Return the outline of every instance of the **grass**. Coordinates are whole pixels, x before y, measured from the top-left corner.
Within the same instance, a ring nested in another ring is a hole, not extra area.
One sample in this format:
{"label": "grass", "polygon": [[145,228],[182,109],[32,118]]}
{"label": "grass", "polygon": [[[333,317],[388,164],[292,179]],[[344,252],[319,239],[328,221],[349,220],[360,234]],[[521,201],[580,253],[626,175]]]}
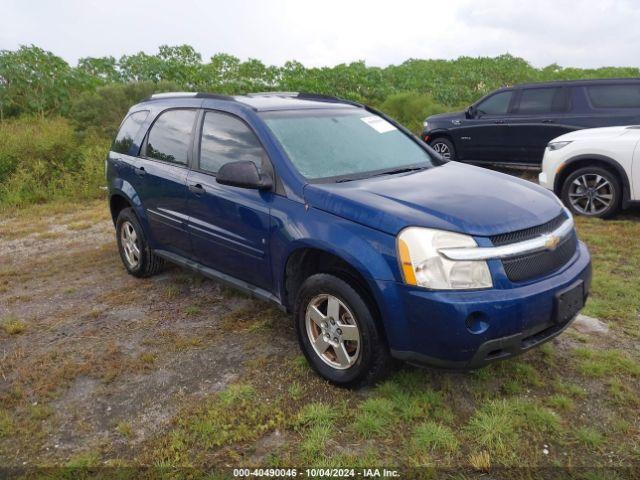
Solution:
{"label": "grass", "polygon": [[397,417],[395,413],[394,404],[390,400],[383,398],[370,398],[361,403],[355,419],[354,428],[361,436],[366,437],[381,435],[385,434],[395,421]]}
{"label": "grass", "polygon": [[11,416],[9,412],[3,409],[0,409],[0,438],[7,437],[13,434],[13,421]]}
{"label": "grass", "polygon": [[424,450],[431,451],[438,450],[451,453],[458,449],[459,442],[451,428],[432,421],[428,421],[419,425],[413,430],[412,439],[413,447],[417,450]]}
{"label": "grass", "polygon": [[581,427],[575,430],[574,435],[576,440],[590,448],[596,448],[604,444],[605,440],[602,434],[595,429],[591,427]]}
{"label": "grass", "polygon": [[122,437],[129,438],[133,437],[133,429],[131,423],[126,421],[122,421],[117,424],[116,429],[116,430]]}
{"label": "grass", "polygon": [[4,319],[1,323],[3,329],[7,334],[12,335],[17,335],[22,333],[26,331],[28,326],[26,322],[17,318],[13,316],[11,316]]}
{"label": "grass", "polygon": [[560,431],[560,423],[558,417],[551,411],[528,399],[512,398],[514,399],[491,400],[485,403],[474,413],[465,429],[470,441],[480,448],[485,449],[502,462],[510,463],[516,459],[519,445],[526,445],[521,439],[522,434],[526,432],[530,434],[550,434]]}
{"label": "grass", "polygon": [[597,350],[586,348],[577,348],[572,351],[575,358],[576,358],[579,372],[585,376],[600,377],[610,376],[616,374],[627,375],[636,377],[640,375],[640,363],[632,358],[626,353],[622,351],[614,349],[610,350]]}
{"label": "grass", "polygon": [[[144,280],[143,294],[135,295],[126,275],[110,277],[125,282],[116,290],[106,290],[81,312],[63,308],[48,325],[45,319],[29,324],[20,335],[10,335],[1,324],[0,379],[10,379],[0,392],[0,451],[15,451],[20,444],[21,455],[63,466],[68,454],[48,450],[51,432],[60,426],[66,393],[79,377],[90,377],[106,395],[120,382],[145,381],[150,375],[170,366],[169,360],[207,352],[230,335],[248,339],[244,345],[246,357],[219,385],[198,372],[198,391],[185,371],[185,388],[166,401],[169,418],[158,429],[147,429],[139,417],[121,413],[107,419],[95,413],[108,432],[98,439],[90,422],[73,424],[89,451],[71,452],[68,464],[82,466],[127,462],[161,467],[250,465],[263,466],[424,466],[487,471],[504,466],[627,466],[640,459],[640,432],[637,421],[640,393],[639,351],[634,326],[640,312],[633,296],[639,287],[626,263],[637,266],[640,251],[624,244],[640,234],[639,222],[622,219],[606,222],[578,219],[580,235],[588,241],[594,258],[594,287],[586,313],[605,319],[611,328],[609,336],[585,334],[569,329],[557,339],[518,358],[472,372],[457,373],[404,366],[376,387],[355,391],[336,388],[314,374],[305,357],[290,349],[263,351],[262,344],[274,341],[274,325],[286,325],[285,334],[294,338],[280,312],[211,284],[201,277],[177,269],[168,271],[168,278]],[[0,267],[0,301],[17,309],[24,303],[20,299],[43,279],[56,284],[51,295],[62,295],[64,302],[85,294],[81,275],[98,265],[108,271],[121,266],[111,244],[91,251],[81,264],[63,254],[53,259],[32,261],[26,266]],[[115,305],[128,306],[149,305],[148,318],[125,324],[141,340],[136,351],[119,338],[98,337],[98,342],[80,348],[68,341],[65,348],[36,355],[25,347],[33,339],[78,327],[83,337],[99,336]],[[63,205],[29,207],[29,212],[18,210],[2,229],[11,230],[11,222],[18,222],[26,232],[31,221],[34,234],[49,229],[49,216],[38,214],[57,211],[72,223],[109,222],[103,201],[78,211]],[[203,313],[220,322],[220,332],[204,336],[194,320]],[[56,282],[69,270],[79,277],[68,283]],[[117,458],[120,446],[127,450],[127,460]],[[77,325],[68,322],[73,316],[82,320]],[[18,455],[9,462],[22,462]]]}
{"label": "grass", "polygon": [[640,223],[637,216],[629,218],[630,214],[623,214],[612,220],[597,220],[577,217],[576,221],[580,237],[589,247],[593,261],[593,274],[592,293],[584,313],[610,322],[615,327],[636,338],[640,338],[640,324],[638,320],[640,313],[640,283],[634,280],[640,267],[640,254],[637,244],[637,239],[640,234]]}

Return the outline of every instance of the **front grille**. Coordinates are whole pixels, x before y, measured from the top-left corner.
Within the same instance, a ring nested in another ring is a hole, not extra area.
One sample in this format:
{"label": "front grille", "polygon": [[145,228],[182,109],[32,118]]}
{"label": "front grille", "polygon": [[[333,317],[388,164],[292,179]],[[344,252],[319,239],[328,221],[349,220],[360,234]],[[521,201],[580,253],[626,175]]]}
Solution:
{"label": "front grille", "polygon": [[573,256],[577,248],[577,238],[575,232],[565,237],[554,251],[542,251],[502,260],[505,271],[509,280],[516,282],[523,281],[548,274],[560,268],[568,262]]}
{"label": "front grille", "polygon": [[493,245],[498,246],[530,240],[539,236],[550,233],[559,227],[567,218],[566,213],[563,212],[552,220],[544,224],[530,228],[507,233],[496,235],[490,237]]}

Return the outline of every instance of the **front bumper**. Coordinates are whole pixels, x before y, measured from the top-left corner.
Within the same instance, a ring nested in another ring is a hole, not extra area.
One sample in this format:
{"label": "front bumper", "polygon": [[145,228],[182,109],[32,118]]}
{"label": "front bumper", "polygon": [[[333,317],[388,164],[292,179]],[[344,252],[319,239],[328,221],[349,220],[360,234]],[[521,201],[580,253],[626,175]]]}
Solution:
{"label": "front bumper", "polygon": [[549,190],[553,190],[553,185],[550,185],[548,179],[547,172],[543,171],[539,173],[538,178],[538,182],[540,186]]}
{"label": "front bumper", "polygon": [[582,281],[585,301],[589,293],[591,281],[591,263],[587,247],[580,242],[576,253],[569,263],[559,270],[546,277],[511,288],[498,288],[476,291],[430,291],[396,283],[383,285],[389,307],[385,311],[385,325],[392,355],[397,358],[411,363],[458,369],[478,368],[494,361],[512,357],[541,344],[558,335],[567,328],[573,319],[560,323],[554,320],[557,294]]}

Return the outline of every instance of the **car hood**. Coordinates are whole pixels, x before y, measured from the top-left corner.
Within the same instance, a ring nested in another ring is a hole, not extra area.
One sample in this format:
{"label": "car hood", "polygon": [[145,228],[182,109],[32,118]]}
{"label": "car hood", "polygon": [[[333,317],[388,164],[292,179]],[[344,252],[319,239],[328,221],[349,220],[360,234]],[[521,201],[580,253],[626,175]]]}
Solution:
{"label": "car hood", "polygon": [[320,184],[308,184],[305,188],[305,200],[310,206],[394,235],[404,228],[410,226],[428,227],[480,236],[487,236],[524,229],[543,224],[561,213],[562,208],[552,193],[533,183],[511,176],[476,167],[455,162],[449,162],[444,165],[413,173],[378,177],[342,183]]}
{"label": "car hood", "polygon": [[623,135],[633,135],[637,136],[640,132],[640,126],[614,126],[612,127],[607,127],[587,129],[582,129],[570,132],[552,140],[552,142],[559,141],[571,141],[587,139],[588,140],[617,138]]}
{"label": "car hood", "polygon": [[427,122],[439,122],[457,119],[465,118],[465,112],[446,112],[448,113],[435,114],[428,117],[426,119]]}

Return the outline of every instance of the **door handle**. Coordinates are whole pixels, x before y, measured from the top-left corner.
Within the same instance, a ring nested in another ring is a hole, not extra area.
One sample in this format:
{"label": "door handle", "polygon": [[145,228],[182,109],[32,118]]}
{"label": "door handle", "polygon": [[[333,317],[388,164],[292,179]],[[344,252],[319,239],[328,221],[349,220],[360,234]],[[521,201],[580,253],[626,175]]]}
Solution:
{"label": "door handle", "polygon": [[146,173],[146,171],[144,167],[135,167],[134,169],[135,173],[139,176],[144,176]]}
{"label": "door handle", "polygon": [[544,119],[546,120],[542,120],[542,123],[554,123],[554,120],[548,119]]}
{"label": "door handle", "polygon": [[188,186],[189,191],[197,195],[200,195],[205,193],[205,191],[204,187],[200,184],[193,184]]}

